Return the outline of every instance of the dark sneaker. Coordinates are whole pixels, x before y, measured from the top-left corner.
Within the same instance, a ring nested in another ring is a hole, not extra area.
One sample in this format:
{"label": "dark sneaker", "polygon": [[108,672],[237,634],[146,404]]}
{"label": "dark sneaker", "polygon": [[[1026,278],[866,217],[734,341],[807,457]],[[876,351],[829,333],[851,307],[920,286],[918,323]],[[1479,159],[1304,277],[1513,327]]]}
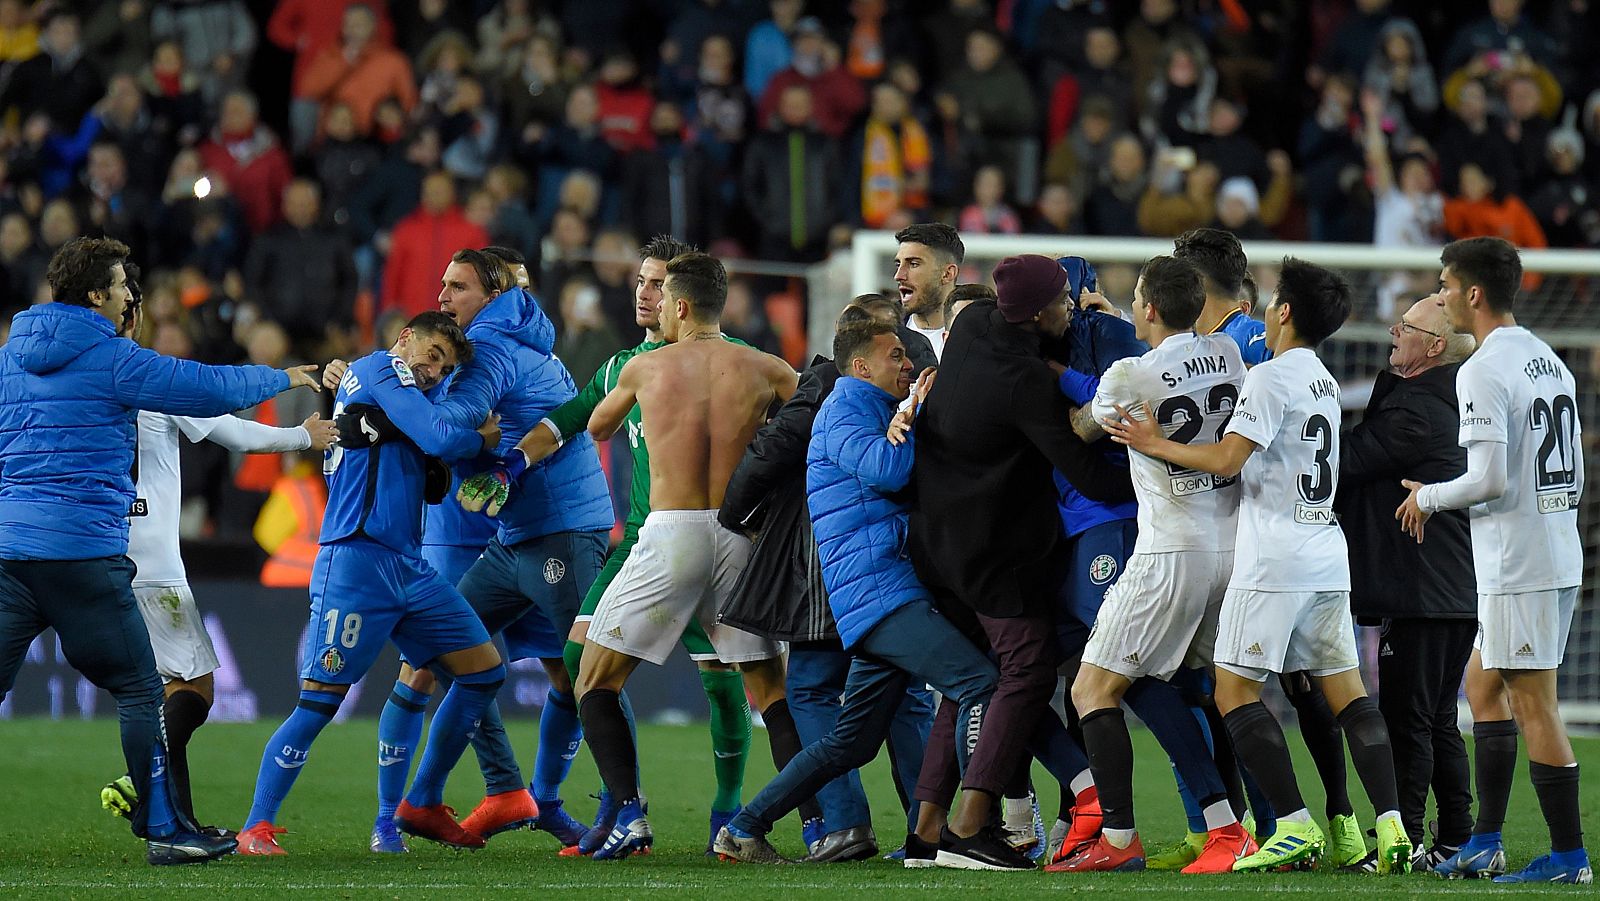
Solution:
{"label": "dark sneaker", "polygon": [[232,854],[238,845],[233,838],[222,839],[187,831],[180,831],[169,837],[147,840],[147,862],[153,866],[161,866],[208,862]]}
{"label": "dark sneaker", "polygon": [[954,835],[947,827],[941,830],[940,840],[935,860],[937,866],[946,868],[1010,872],[1036,869],[1035,863],[1023,853],[1011,847],[1002,831],[994,826],[987,826],[972,836],[964,838]]}
{"label": "dark sneaker", "polygon": [[938,845],[924,841],[914,833],[908,833],[903,849],[903,860],[905,868],[930,868],[936,866]]}

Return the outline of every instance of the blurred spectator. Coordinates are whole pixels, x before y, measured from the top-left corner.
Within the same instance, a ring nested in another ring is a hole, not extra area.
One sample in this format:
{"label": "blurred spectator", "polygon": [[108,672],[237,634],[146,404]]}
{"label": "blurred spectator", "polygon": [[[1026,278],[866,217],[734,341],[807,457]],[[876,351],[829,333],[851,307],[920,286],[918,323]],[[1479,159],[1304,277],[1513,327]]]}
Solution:
{"label": "blurred spectator", "polygon": [[1551,173],[1529,199],[1528,204],[1540,223],[1552,247],[1587,247],[1600,246],[1600,207],[1594,187],[1580,172],[1586,155],[1581,135],[1568,123],[1552,132],[1547,141],[1548,164]]}
{"label": "blurred spectator", "polygon": [[32,21],[29,10],[22,0],[0,0],[0,72],[8,71],[15,64],[31,58],[39,53],[39,31],[37,25]]}
{"label": "blurred spectator", "polygon": [[80,220],[72,204],[65,199],[58,198],[47,203],[44,207],[40,216],[39,235],[42,252],[46,259],[53,258],[56,252],[68,241],[82,234]]}
{"label": "blurred spectator", "polygon": [[1068,185],[1081,195],[1087,191],[1109,159],[1113,139],[1119,131],[1116,112],[1107,98],[1096,95],[1087,99],[1075,125],[1069,134],[1052,146],[1045,160],[1044,180]]}
{"label": "blurred spectator", "polygon": [[1085,202],[1084,221],[1089,234],[1111,236],[1136,236],[1142,234],[1138,219],[1138,205],[1146,190],[1147,178],[1146,156],[1142,143],[1135,135],[1124,133],[1112,141],[1109,161],[1104,171],[1099,173],[1095,186]]}
{"label": "blurred spectator", "polygon": [[134,259],[145,259],[148,249],[147,232],[148,224],[153,213],[151,197],[139,187],[130,185],[128,163],[120,146],[114,142],[102,141],[93,145],[90,149],[84,171],[72,195],[90,227],[108,237],[115,237],[129,245]]}
{"label": "blurred spectator", "polygon": [[[210,262],[226,268],[236,262],[244,229],[232,200],[206,178],[198,151],[186,148],[175,155],[161,190],[160,207],[151,228],[150,262],[153,269],[167,269],[197,261],[202,252]],[[200,215],[204,209],[211,211],[205,216]]]}
{"label": "blurred spectator", "polygon": [[1215,227],[1228,231],[1243,241],[1270,239],[1272,236],[1260,219],[1260,197],[1254,181],[1244,176],[1233,176],[1222,181],[1217,194]]}
{"label": "blurred spectator", "polygon": [[214,102],[227,91],[243,85],[257,42],[256,26],[243,0],[188,0],[188,2],[157,4],[151,13],[150,26],[152,37],[157,40],[176,39],[182,47],[184,56],[189,65],[204,73],[201,90],[209,102]]}
{"label": "blurred spectator", "polygon": [[658,49],[665,69],[679,63],[692,67],[695,63],[700,49],[707,40],[715,35],[742,42],[763,11],[758,0],[679,0],[674,13],[666,25],[665,39]]}
{"label": "blurred spectator", "polygon": [[828,39],[820,22],[811,16],[797,22],[792,39],[793,48],[789,67],[774,75],[760,99],[758,109],[758,122],[767,127],[787,89],[798,85],[807,88],[810,94],[816,127],[830,138],[841,138],[867,104],[866,94],[861,82],[842,66],[838,46]]}
{"label": "blurred spectator", "polygon": [[600,289],[586,277],[575,277],[567,280],[560,290],[560,304],[562,328],[558,333],[556,352],[577,383],[586,384],[594,374],[623,344],[623,340],[600,310]]}
{"label": "blurred spectator", "polygon": [[596,91],[592,86],[579,84],[568,95],[562,123],[551,129],[533,121],[524,127],[519,142],[513,150],[514,156],[526,166],[540,171],[540,193],[553,189],[568,170],[582,169],[604,176],[613,171],[616,152],[601,134],[599,105]]}
{"label": "blurred spectator", "polygon": [[932,71],[940,73],[952,72],[960,67],[966,59],[969,35],[974,31],[994,28],[994,20],[985,0],[950,0],[948,9],[942,9],[925,16],[922,21],[922,30],[931,44],[934,66]]}
{"label": "blurred spectator", "polygon": [[426,43],[417,59],[415,70],[420,74],[420,86],[418,92],[418,106],[412,113],[417,121],[430,121],[447,104],[454,93],[457,79],[468,72],[472,59],[472,48],[461,32],[451,30],[438,33]]}
{"label": "blurred spectator", "polygon": [[1267,156],[1255,141],[1240,131],[1244,121],[1244,112],[1236,103],[1228,99],[1219,97],[1211,101],[1206,132],[1196,148],[1199,159],[1217,166],[1223,180],[1240,176],[1250,179],[1258,190],[1264,190],[1271,180],[1267,164]]}
{"label": "blurred spectator", "polygon": [[983,151],[983,141],[962,109],[960,100],[948,90],[940,90],[934,96],[934,118],[930,133],[932,168],[930,176],[930,193],[934,205],[942,209],[962,206],[966,202],[972,174],[980,164]]}
{"label": "blurred spectator", "polygon": [[513,71],[520,65],[523,47],[537,31],[548,35],[560,33],[556,19],[546,12],[535,8],[534,0],[500,0],[489,13],[479,18],[477,23],[478,51],[475,61],[475,69],[486,79],[496,79]]}
{"label": "blurred spectator", "polygon": [[274,44],[294,55],[294,69],[290,84],[298,84],[311,60],[325,47],[338,44],[343,33],[345,12],[352,6],[365,6],[375,14],[377,21],[377,43],[386,46],[394,45],[394,26],[388,12],[388,0],[278,0],[267,24],[267,36]]}
{"label": "blurred spectator", "polygon": [[508,164],[500,164],[489,170],[484,181],[484,189],[493,203],[493,218],[487,228],[491,244],[510,247],[526,254],[531,253],[538,240],[537,226],[526,204],[527,179],[520,169]]}
{"label": "blurred spectator", "polygon": [[1132,86],[1121,60],[1121,45],[1116,33],[1108,24],[1099,24],[1089,29],[1082,38],[1083,48],[1082,63],[1045,82],[1048,89],[1048,110],[1047,143],[1054,145],[1086,111],[1090,102],[1098,98],[1112,114],[1114,124],[1119,129],[1131,124]]}
{"label": "blurred spectator", "polygon": [[1547,141],[1552,130],[1554,116],[1560,112],[1561,93],[1553,78],[1543,82],[1533,75],[1523,74],[1508,78],[1503,86],[1506,111],[1504,130],[1515,164],[1518,183],[1531,189],[1544,174]]}
{"label": "blurred spectator", "polygon": [[1370,238],[1370,217],[1363,214],[1355,195],[1364,175],[1364,154],[1358,139],[1359,123],[1355,114],[1355,84],[1349,76],[1337,74],[1327,78],[1323,85],[1319,104],[1314,114],[1301,123],[1297,154],[1302,168],[1304,193],[1308,206],[1308,231],[1312,241],[1354,241]]}
{"label": "blurred spectator", "polygon": [[1065,0],[1049,3],[1036,19],[1033,64],[1037,67],[1042,85],[1052,85],[1065,75],[1089,68],[1090,41],[1103,42],[1103,36],[1090,39],[1090,35],[1099,30],[1110,31],[1110,36],[1117,48],[1112,59],[1120,55],[1120,42],[1107,15],[1106,3],[1093,0]]}
{"label": "blurred spectator", "polygon": [[746,151],[742,179],[742,196],[760,232],[759,254],[763,259],[813,262],[824,256],[828,231],[840,217],[835,202],[843,194],[842,172],[837,145],[826,135],[812,128],[812,92],[801,84],[785,87],[778,100],[774,125],[754,138]]}
{"label": "blurred spectator", "polygon": [[87,58],[81,38],[80,20],[77,14],[66,8],[55,8],[46,14],[39,42],[40,53],[17,64],[0,92],[0,114],[14,112],[23,121],[37,111],[47,114],[53,127],[64,133],[76,132],[83,117],[104,95],[104,83],[95,63]]}
{"label": "blurred spectator", "polygon": [[1030,234],[1061,235],[1074,235],[1083,233],[1083,225],[1079,215],[1078,202],[1070,186],[1058,183],[1047,183],[1041,191],[1027,229]]}
{"label": "blurred spectator", "polygon": [[1122,39],[1129,65],[1134,99],[1141,111],[1147,112],[1152,82],[1161,77],[1166,66],[1166,46],[1174,40],[1183,39],[1191,41],[1198,40],[1194,33],[1179,15],[1176,0],[1140,0],[1138,15],[1124,27]]}
{"label": "blurred spectator", "polygon": [[958,222],[958,229],[964,233],[983,234],[1017,234],[1021,232],[1021,220],[1017,213],[1006,201],[1006,178],[1003,170],[999,166],[987,165],[977,170],[973,184],[973,202],[962,210]]}
{"label": "blurred spectator", "polygon": [[348,328],[352,325],[357,278],[349,244],[340,231],[320,225],[321,192],[316,183],[302,178],[291,183],[283,194],[283,222],[253,241],[243,269],[248,296],[258,304],[265,316],[281,324],[300,358],[312,358],[330,328]]}
{"label": "blurred spectator", "polygon": [[[296,81],[295,99],[302,109],[295,117],[295,147],[309,147],[312,135],[302,129],[321,127],[331,107],[339,103],[349,108],[357,134],[364,136],[371,131],[374,113],[381,100],[394,98],[404,112],[409,113],[418,101],[419,96],[410,64],[403,54],[379,42],[377,38],[377,17],[370,7],[355,4],[345,11],[340,40],[319,50]],[[315,105],[308,115],[306,106]]]}
{"label": "blurred spectator", "polygon": [[[945,87],[960,100],[963,112],[974,119],[976,130],[987,140],[1030,136],[1037,124],[1037,111],[1031,88],[1017,64],[1004,56],[1004,45],[998,33],[988,29],[977,29],[968,34],[964,65],[950,75]],[[989,161],[998,161],[991,148]]]}
{"label": "blurred spectator", "polygon": [[587,274],[590,268],[585,260],[589,253],[591,229],[586,218],[575,210],[562,208],[554,215],[550,229],[541,241],[539,255],[540,267],[537,281],[542,304],[556,325],[559,335],[565,328],[560,311],[560,292],[568,280],[580,274]]}
{"label": "blurred spectator", "polygon": [[443,149],[441,161],[444,168],[459,179],[476,182],[484,177],[498,147],[499,121],[488,102],[482,85],[476,75],[464,74],[456,80],[453,94],[440,110],[437,124]]}
{"label": "blurred spectator", "polygon": [[685,141],[686,124],[681,110],[674,102],[657,102],[651,116],[652,148],[636,150],[622,157],[619,189],[626,224],[638,235],[670,234],[697,246],[706,246],[720,235],[721,208],[717,165],[698,145]]}
{"label": "blurred spectator", "polygon": [[1354,6],[1335,30],[1316,65],[1308,69],[1308,82],[1315,88],[1320,88],[1325,77],[1330,74],[1339,74],[1355,78],[1362,77],[1374,57],[1382,55],[1385,49],[1382,34],[1393,16],[1390,0],[1355,0]]}
{"label": "blurred spectator", "polygon": [[628,44],[629,26],[637,22],[636,0],[581,0],[581,2],[566,2],[561,5],[561,31],[568,41],[567,58],[578,70],[586,70],[596,64],[609,49]]}
{"label": "blurred spectator", "polygon": [[139,85],[148,97],[148,105],[156,128],[165,138],[189,146],[200,137],[207,112],[201,93],[200,77],[187,69],[180,44],[172,39],[156,43],[148,68],[139,73]]}
{"label": "blurred spectator", "polygon": [[[714,35],[705,41],[700,50],[698,71],[693,94],[689,99],[694,111],[690,128],[695,142],[706,149],[720,166],[728,166],[747,137],[751,113],[749,96],[739,80],[733,42],[724,36]],[[642,234],[655,234],[646,230]]]}
{"label": "blurred spectator", "polygon": [[791,36],[804,8],[804,0],[770,0],[768,6],[771,16],[753,27],[746,38],[744,58],[744,85],[749,97],[756,98],[762,97],[772,77],[789,66],[792,51]]}
{"label": "blurred spectator", "polygon": [[427,54],[426,49],[436,37],[448,33],[460,39],[466,50],[466,57],[461,62],[461,71],[471,65],[473,55],[470,44],[464,36],[473,32],[475,16],[470,8],[472,4],[448,0],[406,0],[395,6],[394,11],[399,48],[424,69],[431,68],[420,59]]}
{"label": "blurred spectator", "polygon": [[1521,53],[1531,56],[1539,65],[1548,65],[1554,62],[1554,43],[1548,35],[1538,28],[1523,14],[1524,0],[1488,0],[1489,15],[1462,28],[1456,35],[1444,57],[1444,71],[1453,71],[1486,54],[1500,52]]}
{"label": "blurred spectator", "polygon": [[245,91],[232,91],[223,99],[218,125],[198,148],[206,170],[226,183],[228,190],[237,200],[245,221],[252,234],[260,234],[279,220],[282,193],[292,176],[288,155],[270,130],[258,120],[258,110],[255,98]]}
{"label": "blurred spectator", "polygon": [[595,89],[598,106],[600,134],[620,155],[639,149],[648,149],[652,142],[649,120],[655,100],[642,79],[638,63],[630,53],[622,50],[613,50],[607,54],[599,70]]}
{"label": "blurred spectator", "polygon": [[350,203],[382,162],[382,154],[376,145],[357,134],[354,116],[349,106],[336,102],[328,108],[324,116],[324,131],[322,139],[316,146],[314,156],[316,176],[324,191],[324,207],[328,219],[342,229],[350,229],[352,225]]}
{"label": "blurred spectator", "polygon": [[518,51],[514,58],[518,64],[505,74],[499,91],[505,106],[505,123],[514,127],[534,123],[551,126],[560,121],[564,113],[571,81],[563,71],[559,59],[559,44],[556,38],[540,32],[532,36]]}
{"label": "blurred spectator", "polygon": [[[1211,224],[1215,214],[1217,189],[1220,183],[1220,176],[1215,166],[1209,163],[1193,163],[1192,149],[1178,148],[1158,154],[1150,182],[1138,205],[1138,226],[1143,234],[1161,237],[1174,237],[1193,228]],[[1172,183],[1174,172],[1179,191],[1164,190],[1163,185]]]}
{"label": "blurred spectator", "polygon": [[[35,246],[32,228],[26,216],[13,212],[0,217],[0,296],[4,297],[8,307],[32,296],[43,278],[47,261]],[[4,319],[9,324],[9,315]]]}
{"label": "blurred spectator", "polygon": [[1170,41],[1163,49],[1161,74],[1150,82],[1141,129],[1147,141],[1178,146],[1195,146],[1209,129],[1213,102],[1216,95],[1217,75],[1204,44],[1198,38],[1184,37]]}
{"label": "blurred spectator", "polygon": [[431,173],[423,179],[419,208],[395,224],[383,273],[379,310],[398,309],[411,316],[437,307],[441,274],[457,249],[483,247],[489,243],[488,235],[483,229],[466,220],[457,206],[455,186],[450,175],[442,171]]}
{"label": "blurred spectator", "polygon": [[[90,53],[108,75],[136,73],[149,61],[152,49],[151,4],[148,0],[112,0],[94,5],[83,24],[83,39]],[[0,8],[0,23],[5,19],[4,6],[21,7],[17,0],[7,0]]]}
{"label": "blurred spectator", "polygon": [[147,192],[154,193],[159,189],[163,173],[173,151],[173,142],[157,128],[156,122],[146,107],[144,96],[132,74],[124,73],[112,77],[108,84],[107,95],[97,107],[95,114],[101,124],[99,140],[113,142],[119,146],[127,162],[130,182]]}
{"label": "blurred spectator", "polygon": [[917,53],[921,42],[907,14],[902,9],[891,9],[889,0],[851,0],[848,9],[853,22],[845,42],[845,67],[854,76],[865,83],[884,78],[890,59],[910,56]]}
{"label": "blurred spectator", "polygon": [[1462,163],[1458,176],[1459,194],[1444,203],[1444,224],[1447,235],[1453,239],[1490,236],[1503,238],[1522,248],[1542,248],[1548,246],[1545,234],[1528,207],[1514,195],[1501,191],[1492,176],[1484,171],[1476,162]]}
{"label": "blurred spectator", "polygon": [[929,184],[933,164],[931,144],[927,132],[911,114],[907,98],[894,83],[883,81],[873,87],[868,115],[850,144],[847,172],[859,201],[852,212],[854,218],[867,228],[880,229],[894,212],[904,210],[916,215],[926,213],[929,203]]}
{"label": "blurred spectator", "polygon": [[1467,80],[1453,94],[1447,86],[1444,100],[1452,115],[1441,130],[1435,143],[1439,151],[1444,190],[1449,194],[1458,190],[1455,177],[1464,162],[1472,161],[1505,190],[1517,190],[1517,168],[1511,145],[1491,117],[1486,86],[1481,80]]}
{"label": "blurred spectator", "polygon": [[1419,31],[1409,19],[1395,18],[1389,20],[1379,32],[1377,45],[1369,60],[1363,79],[1363,89],[1374,93],[1385,101],[1385,117],[1391,120],[1383,130],[1405,137],[1415,132],[1432,133],[1440,102],[1439,87]]}
{"label": "blurred spectator", "polygon": [[762,351],[776,355],[781,354],[781,344],[760,307],[754,290],[749,280],[744,278],[734,278],[729,282],[726,301],[721,321],[722,330],[729,336],[737,338]]}
{"label": "blurred spectator", "polygon": [[1383,129],[1387,107],[1383,96],[1373,93],[1363,93],[1364,145],[1367,174],[1374,200],[1373,242],[1382,247],[1436,247],[1444,244],[1443,215],[1444,198],[1437,188],[1432,162],[1421,153],[1407,152],[1392,163],[1390,146]]}
{"label": "blurred spectator", "polygon": [[376,243],[379,253],[387,253],[391,231],[400,220],[415,208],[420,198],[424,176],[439,165],[440,148],[437,132],[428,127],[417,130],[404,144],[399,146],[373,171],[372,176],[359,186],[349,203],[352,238],[357,245]]}
{"label": "blurred spectator", "polygon": [[[599,311],[614,335],[629,335],[635,328],[635,278],[638,267],[637,249],[640,243],[635,236],[619,229],[609,229],[599,233],[593,242],[591,270],[598,290]],[[614,351],[620,347],[620,343],[610,349]]]}

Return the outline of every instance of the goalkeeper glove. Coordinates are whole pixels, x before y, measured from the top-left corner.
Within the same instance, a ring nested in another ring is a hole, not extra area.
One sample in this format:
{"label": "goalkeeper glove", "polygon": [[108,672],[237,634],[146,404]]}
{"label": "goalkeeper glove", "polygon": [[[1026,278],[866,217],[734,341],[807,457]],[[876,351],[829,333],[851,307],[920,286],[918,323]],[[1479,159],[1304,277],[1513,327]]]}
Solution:
{"label": "goalkeeper glove", "polygon": [[509,499],[511,486],[528,467],[527,457],[521,450],[515,448],[497,462],[491,469],[465,479],[457,492],[457,498],[464,510],[471,512],[482,512],[491,517],[497,516]]}

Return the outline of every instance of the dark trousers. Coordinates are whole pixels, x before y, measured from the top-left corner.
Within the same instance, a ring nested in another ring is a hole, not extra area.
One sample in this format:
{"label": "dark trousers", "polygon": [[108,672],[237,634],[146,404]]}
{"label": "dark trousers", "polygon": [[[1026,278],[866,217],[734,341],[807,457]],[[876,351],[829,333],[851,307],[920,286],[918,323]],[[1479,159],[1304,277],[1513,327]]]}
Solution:
{"label": "dark trousers", "polygon": [[1401,819],[1414,844],[1423,840],[1427,797],[1431,785],[1438,810],[1439,840],[1445,844],[1460,845],[1472,831],[1470,775],[1468,758],[1458,723],[1458,696],[1478,625],[1472,620],[1396,619],[1385,621],[1379,650],[1379,707],[1385,719],[1393,748]]}
{"label": "dark trousers", "polygon": [[145,623],[137,608],[131,584],[136,567],[124,556],[74,561],[0,561],[0,699],[10,692],[30,644],[47,628],[54,628],[67,661],[94,685],[109,692],[117,702],[124,757],[139,799],[132,816],[133,834],[145,838],[150,817],[152,761],[160,746],[163,691]]}
{"label": "dark trousers", "polygon": [[734,822],[741,828],[763,835],[771,830],[771,825],[834,779],[871,761],[884,741],[913,681],[929,683],[969,714],[968,732],[988,732],[979,729],[997,682],[995,667],[972,643],[925,601],[918,601],[893,611],[851,649],[854,658],[846,679],[843,701],[834,729],[822,739],[806,746],[776,777],[753,798]]}
{"label": "dark trousers", "polygon": [[982,731],[972,749],[962,780],[962,786],[1000,797],[1024,758],[1028,757],[1030,741],[1038,729],[1042,716],[1055,716],[1049,705],[1056,684],[1057,640],[1053,618],[1045,613],[1001,618],[975,613],[975,617],[999,669],[999,681],[989,705]]}

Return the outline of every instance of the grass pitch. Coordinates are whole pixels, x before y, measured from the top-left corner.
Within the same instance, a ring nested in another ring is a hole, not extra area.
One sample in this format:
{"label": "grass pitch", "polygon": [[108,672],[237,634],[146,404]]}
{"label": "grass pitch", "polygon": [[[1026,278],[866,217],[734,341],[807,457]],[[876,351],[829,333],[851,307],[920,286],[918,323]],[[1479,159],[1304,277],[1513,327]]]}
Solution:
{"label": "grass pitch", "polygon": [[[1351,894],[1398,896],[1593,892],[1579,887],[1510,887],[1447,882],[1422,874],[1384,879],[1326,873],[1208,877],[1158,873],[1048,876],[1041,873],[987,874],[931,870],[908,871],[888,861],[822,866],[762,867],[723,864],[703,857],[713,783],[709,740],[703,725],[642,727],[643,776],[657,841],[653,855],[610,864],[559,857],[549,835],[523,832],[500,835],[477,853],[455,852],[419,840],[404,857],[376,857],[365,850],[374,808],[376,722],[364,719],[331,726],[321,735],[280,819],[287,858],[232,858],[205,866],[150,868],[124,823],[99,809],[98,789],[122,771],[115,721],[0,721],[0,746],[7,752],[0,810],[0,897],[416,899],[512,897],[624,899],[646,897],[745,898],[975,896],[1009,898],[1077,892],[1148,897],[1292,896],[1347,899]],[[190,752],[195,797],[202,819],[237,828],[248,807],[262,747],[276,723],[208,725],[199,732]],[[1135,732],[1138,811],[1146,848],[1153,852],[1182,835],[1183,823],[1168,765],[1147,733]],[[1547,837],[1521,765],[1506,828],[1511,865],[1519,866],[1547,848]],[[899,846],[905,826],[882,756],[864,774],[883,851]],[[593,814],[594,768],[584,752],[568,780],[568,804],[581,820]],[[463,816],[481,796],[481,785],[470,752],[453,778],[446,798]],[[773,774],[764,731],[757,730],[744,792],[747,800]],[[1584,784],[1585,826],[1592,835],[1600,825],[1600,775],[1589,775]],[[787,855],[801,854],[798,821],[791,816],[774,831],[774,842]],[[534,757],[535,727],[525,721],[510,724],[526,771]],[[1574,741],[1587,773],[1600,774],[1600,739]],[[1321,794],[1302,749],[1297,761],[1308,800],[1320,814]],[[1057,808],[1053,784],[1040,790],[1047,824]],[[1372,814],[1351,775],[1358,814],[1369,827]]]}

